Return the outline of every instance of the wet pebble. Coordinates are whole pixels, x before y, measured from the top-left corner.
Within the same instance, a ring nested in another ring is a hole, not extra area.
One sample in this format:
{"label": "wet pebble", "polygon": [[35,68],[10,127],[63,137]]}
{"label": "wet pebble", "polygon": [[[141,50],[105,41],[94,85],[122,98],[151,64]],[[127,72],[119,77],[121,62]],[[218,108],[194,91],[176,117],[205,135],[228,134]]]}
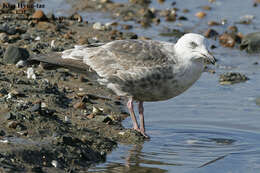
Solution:
{"label": "wet pebble", "polygon": [[3,43],[5,43],[9,41],[8,35],[5,33],[0,33],[0,41]]}
{"label": "wet pebble", "polygon": [[15,46],[9,45],[11,46],[8,46],[5,52],[4,57],[4,61],[7,63],[11,64],[15,64],[20,60],[24,60],[28,59],[29,55],[29,53],[26,49],[17,47]]}
{"label": "wet pebble", "polygon": [[205,17],[206,17],[206,13],[204,12],[198,12],[194,15],[198,18],[201,19]]}
{"label": "wet pebble", "polygon": [[249,53],[259,53],[260,51],[260,32],[253,32],[255,33],[250,33],[246,35],[242,38],[242,43],[240,45],[240,49],[245,50]]}
{"label": "wet pebble", "polygon": [[260,106],[260,98],[256,98],[255,103],[256,101],[256,105]]}
{"label": "wet pebble", "polygon": [[210,38],[216,38],[219,34],[216,30],[212,29],[208,29],[204,34],[205,37]]}
{"label": "wet pebble", "polygon": [[43,21],[47,19],[43,11],[41,10],[37,10],[37,12],[36,10],[32,16],[33,19],[35,19],[34,22]]}
{"label": "wet pebble", "polygon": [[8,94],[7,90],[4,88],[0,88],[0,95],[3,95],[1,96]]}
{"label": "wet pebble", "polygon": [[20,60],[16,63],[16,67],[21,68],[25,66],[26,66],[26,61],[22,60]]}
{"label": "wet pebble", "polygon": [[5,136],[5,134],[6,134],[4,130],[0,130],[0,136]]}
{"label": "wet pebble", "polygon": [[214,21],[209,21],[208,24],[210,26],[216,26],[221,25],[221,23]]}
{"label": "wet pebble", "polygon": [[10,112],[8,112],[4,114],[4,120],[8,120],[15,119],[15,116]]}
{"label": "wet pebble", "polygon": [[15,121],[11,121],[7,123],[7,127],[9,128],[16,129],[18,125],[19,124]]}
{"label": "wet pebble", "polygon": [[37,112],[41,111],[41,102],[37,102],[37,104],[36,102],[30,110],[32,112]]}
{"label": "wet pebble", "polygon": [[51,164],[53,164],[51,165],[55,167],[55,168],[59,167],[58,161],[56,160],[52,160]]}
{"label": "wet pebble", "polygon": [[219,81],[221,85],[232,84],[238,83],[240,82],[244,82],[248,80],[249,80],[249,78],[243,74],[236,72],[226,72],[228,73],[221,74],[219,78]]}
{"label": "wet pebble", "polygon": [[30,79],[36,79],[36,74],[34,73],[34,69],[31,67],[30,66],[27,70],[27,78]]}
{"label": "wet pebble", "polygon": [[97,22],[93,24],[93,29],[103,31],[107,30],[111,30],[112,28],[111,29],[111,24],[109,23],[103,24],[99,22]]}
{"label": "wet pebble", "polygon": [[227,33],[223,33],[223,34],[219,36],[219,41],[222,46],[227,47],[234,47],[236,42],[235,39],[231,34]]}

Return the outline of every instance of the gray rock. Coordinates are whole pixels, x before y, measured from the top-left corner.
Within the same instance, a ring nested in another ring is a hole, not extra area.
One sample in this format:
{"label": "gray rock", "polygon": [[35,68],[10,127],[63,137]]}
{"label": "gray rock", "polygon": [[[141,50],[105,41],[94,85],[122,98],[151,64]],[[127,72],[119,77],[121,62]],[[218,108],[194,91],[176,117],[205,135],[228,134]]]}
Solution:
{"label": "gray rock", "polygon": [[28,51],[26,49],[17,47],[11,45],[9,46],[8,46],[5,52],[4,57],[4,62],[11,64],[15,64],[20,60],[24,60],[28,59],[29,55]]}
{"label": "gray rock", "polygon": [[245,81],[249,80],[249,78],[243,74],[235,72],[226,72],[228,73],[221,74],[219,78],[219,80],[220,84],[225,85],[229,84],[233,84],[241,82],[245,82]]}
{"label": "gray rock", "polygon": [[0,33],[0,41],[3,43],[8,42],[9,39],[7,34],[5,33]]}
{"label": "gray rock", "polygon": [[260,106],[260,98],[257,98],[256,101],[256,105]]}
{"label": "gray rock", "polygon": [[249,53],[260,53],[260,32],[255,32],[253,33],[248,34],[242,39],[242,43],[240,44],[240,48],[241,50],[245,50]]}
{"label": "gray rock", "polygon": [[10,35],[13,35],[17,33],[17,30],[15,28],[11,27],[7,26],[9,25],[4,24],[0,26],[0,32],[2,32],[6,33]]}
{"label": "gray rock", "polygon": [[13,114],[11,112],[7,112],[4,116],[5,121],[6,120],[10,120],[14,118]]}
{"label": "gray rock", "polygon": [[26,66],[26,61],[22,60],[20,60],[16,63],[16,67],[21,68],[25,66]]}
{"label": "gray rock", "polygon": [[0,136],[5,136],[5,131],[1,130],[0,131]]}

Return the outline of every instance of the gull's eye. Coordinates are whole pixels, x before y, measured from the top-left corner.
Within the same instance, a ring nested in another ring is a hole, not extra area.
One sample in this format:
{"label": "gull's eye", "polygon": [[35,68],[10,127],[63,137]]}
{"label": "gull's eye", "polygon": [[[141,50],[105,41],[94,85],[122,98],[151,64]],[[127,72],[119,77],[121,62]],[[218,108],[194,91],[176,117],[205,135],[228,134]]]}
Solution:
{"label": "gull's eye", "polygon": [[192,49],[196,48],[198,45],[198,44],[192,41],[191,43],[190,41],[190,45]]}

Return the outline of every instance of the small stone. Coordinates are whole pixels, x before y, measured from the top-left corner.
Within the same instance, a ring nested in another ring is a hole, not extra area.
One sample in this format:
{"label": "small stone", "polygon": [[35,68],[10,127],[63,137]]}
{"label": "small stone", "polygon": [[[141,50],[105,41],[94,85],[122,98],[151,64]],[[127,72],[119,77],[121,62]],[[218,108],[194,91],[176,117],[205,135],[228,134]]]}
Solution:
{"label": "small stone", "polygon": [[198,12],[194,15],[200,19],[204,18],[206,15],[206,13],[204,12]]}
{"label": "small stone", "polygon": [[260,32],[253,32],[248,34],[243,37],[242,38],[242,43],[240,45],[240,49],[243,50],[245,49],[248,53],[259,53],[260,51]]}
{"label": "small stone", "polygon": [[260,98],[257,98],[256,101],[256,105],[260,106]]}
{"label": "small stone", "polygon": [[180,16],[179,18],[178,16],[178,20],[180,20],[187,21],[188,19],[188,18],[184,16]]}
{"label": "small stone", "polygon": [[88,119],[92,119],[96,116],[92,113],[88,115],[87,117]]}
{"label": "small stone", "polygon": [[190,10],[188,9],[183,9],[182,12],[185,13],[189,13]]}
{"label": "small stone", "polygon": [[234,47],[235,45],[235,40],[230,34],[226,33],[223,34],[219,36],[219,41],[222,46],[227,47]]}
{"label": "small stone", "polygon": [[221,85],[233,84],[235,83],[244,82],[248,80],[249,80],[249,78],[243,74],[235,72],[226,72],[228,73],[221,74],[219,78],[219,81]]}
{"label": "small stone", "polygon": [[32,17],[36,23],[38,21],[43,21],[47,19],[43,11],[41,10],[37,10],[37,12],[36,10],[32,16]]}
{"label": "small stone", "polygon": [[164,3],[166,1],[164,0],[157,0],[158,3]]}
{"label": "small stone", "polygon": [[0,136],[5,136],[6,133],[4,132],[6,131],[0,130]]}
{"label": "small stone", "polygon": [[73,20],[75,20],[79,22],[82,22],[83,20],[81,15],[80,17],[80,15],[76,13],[77,14],[74,14],[71,16]]}
{"label": "small stone", "polygon": [[34,73],[34,69],[31,67],[27,69],[27,78],[30,79],[34,79],[35,81],[36,77],[36,74]]}
{"label": "small stone", "polygon": [[67,117],[69,116],[65,116],[64,121],[67,123],[71,122],[69,121],[71,120]]}
{"label": "small stone", "polygon": [[1,95],[5,95],[8,94],[7,90],[4,88],[0,88],[0,93]]}
{"label": "small stone", "polygon": [[237,31],[238,33],[238,28],[235,26],[229,26],[228,29],[229,30],[232,32],[236,33]]}
{"label": "small stone", "polygon": [[215,38],[219,35],[218,32],[213,29],[208,29],[204,34],[205,37],[210,38],[214,37]]}
{"label": "small stone", "polygon": [[41,39],[41,38],[42,37],[38,36],[33,40],[38,41],[42,40]]}
{"label": "small stone", "polygon": [[5,33],[0,33],[0,41],[3,43],[5,43],[9,41],[8,35]]}
{"label": "small stone", "polygon": [[221,25],[219,22],[213,21],[209,21],[208,24],[210,26],[216,26]]}
{"label": "small stone", "polygon": [[8,46],[5,52],[4,56],[4,60],[6,63],[15,64],[20,60],[24,60],[28,59],[29,55],[28,51],[26,49],[17,47],[11,45],[9,46]]}
{"label": "small stone", "polygon": [[122,27],[122,29],[128,30],[133,28],[133,26],[131,25],[123,24]]}
{"label": "small stone", "polygon": [[16,129],[16,128],[18,125],[18,123],[14,121],[11,121],[7,123],[7,127],[9,128]]}
{"label": "small stone", "polygon": [[247,14],[249,15],[247,15],[241,16],[240,19],[239,23],[242,24],[251,24],[253,19],[256,17],[252,15]]}
{"label": "small stone", "polygon": [[122,135],[126,134],[124,133],[126,132],[120,132],[117,134]]}
{"label": "small stone", "polygon": [[202,9],[207,10],[211,10],[212,8],[211,7],[206,5],[207,6],[202,6]]}
{"label": "small stone", "polygon": [[41,111],[41,102],[35,104],[34,105],[30,110],[32,112],[37,112]]}
{"label": "small stone", "polygon": [[10,112],[6,112],[8,113],[4,114],[4,119],[6,120],[10,120],[14,118],[13,114]]}
{"label": "small stone", "polygon": [[75,104],[73,106],[74,109],[85,109],[86,107],[85,103],[84,103],[80,101],[81,102],[78,102]]}
{"label": "small stone", "polygon": [[94,106],[93,107],[92,114],[96,115],[102,113],[101,109]]}
{"label": "small stone", "polygon": [[93,24],[93,29],[102,31],[105,30],[105,26],[99,22],[97,22]]}
{"label": "small stone", "polygon": [[51,164],[56,168],[59,166],[58,161],[54,160],[52,160]]}
{"label": "small stone", "polygon": [[26,61],[22,60],[20,60],[16,63],[16,67],[21,68],[25,66],[26,66]]}
{"label": "small stone", "polygon": [[79,45],[83,45],[88,44],[88,38],[81,38],[83,37],[79,38],[77,42]]}
{"label": "small stone", "polygon": [[39,23],[38,21],[37,28],[37,29],[42,30],[55,30],[55,27],[57,27],[53,24],[49,22],[44,21],[40,21]]}

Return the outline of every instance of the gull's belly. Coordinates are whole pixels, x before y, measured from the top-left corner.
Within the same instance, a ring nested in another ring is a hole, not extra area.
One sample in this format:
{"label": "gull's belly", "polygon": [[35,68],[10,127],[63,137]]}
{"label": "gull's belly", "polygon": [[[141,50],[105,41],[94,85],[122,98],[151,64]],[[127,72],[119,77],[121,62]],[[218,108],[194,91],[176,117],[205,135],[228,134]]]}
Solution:
{"label": "gull's belly", "polygon": [[203,70],[203,65],[201,65],[197,66],[196,64],[190,68],[183,73],[179,73],[172,76],[176,76],[174,78],[168,79],[164,79],[156,81],[156,80],[151,81],[150,83],[151,84],[146,87],[140,87],[140,85],[135,86],[131,93],[136,100],[149,101],[157,101],[166,100],[174,97],[179,95],[185,91],[193,85],[199,78],[200,77]]}
{"label": "gull's belly", "polygon": [[145,88],[137,87],[133,91],[131,94],[134,98],[135,100],[150,101],[160,101],[169,99],[179,95],[188,89],[195,81],[191,83],[188,85],[182,85],[182,82],[177,80],[167,80],[165,81],[161,81],[157,83],[155,82],[151,84],[151,86]]}

